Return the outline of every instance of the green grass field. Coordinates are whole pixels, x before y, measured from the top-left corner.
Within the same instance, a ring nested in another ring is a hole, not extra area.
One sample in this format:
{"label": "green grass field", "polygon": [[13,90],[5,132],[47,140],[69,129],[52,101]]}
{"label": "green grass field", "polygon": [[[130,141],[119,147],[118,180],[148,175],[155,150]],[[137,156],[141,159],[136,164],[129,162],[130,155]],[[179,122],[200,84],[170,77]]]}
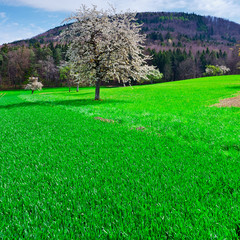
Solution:
{"label": "green grass field", "polygon": [[121,88],[101,88],[101,101],[93,101],[95,88],[81,88],[79,92],[73,91],[69,93],[67,88],[47,89],[33,94],[29,91],[0,91],[0,239],[222,239],[240,239],[240,109],[209,107],[222,99],[240,95],[240,76],[226,76],[224,77],[204,78],[159,84]]}

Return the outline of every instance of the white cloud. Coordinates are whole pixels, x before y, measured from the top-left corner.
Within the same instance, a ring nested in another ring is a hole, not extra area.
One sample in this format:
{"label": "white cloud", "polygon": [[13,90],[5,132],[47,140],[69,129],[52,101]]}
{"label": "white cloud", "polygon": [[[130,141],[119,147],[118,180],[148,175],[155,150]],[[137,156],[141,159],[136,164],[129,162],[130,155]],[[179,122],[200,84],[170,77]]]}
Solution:
{"label": "white cloud", "polygon": [[100,6],[102,7],[100,8],[105,8],[108,6],[108,2],[110,2],[113,0],[107,1],[109,0],[87,0],[89,1],[83,0],[78,1],[74,0],[68,0],[66,3],[66,0],[17,0],[0,0],[0,3],[17,6],[28,6],[36,8],[40,8],[49,11],[55,11],[72,12],[79,8],[82,4],[85,4],[90,6],[94,4]]}
{"label": "white cloud", "polygon": [[[18,23],[14,22],[15,23],[8,24],[4,26],[0,25],[0,30],[1,34],[0,41],[0,45],[4,43],[8,43],[19,40],[27,39],[37,35],[40,33],[45,31],[49,29],[44,29],[40,27],[34,25],[34,26],[30,24],[29,26],[23,26]],[[8,29],[8,31],[5,30]]]}
{"label": "white cloud", "polygon": [[190,9],[192,10],[196,9],[199,13],[206,15],[211,15],[229,19],[239,19],[240,7],[240,3],[235,1],[229,0],[205,0],[197,1],[199,0],[194,0],[192,4],[191,6],[190,4]]}
{"label": "white cloud", "polygon": [[66,0],[34,0],[36,1],[30,0],[0,0],[0,3],[3,2],[6,4],[19,6],[20,5],[30,6],[35,8],[39,8],[50,11],[59,11],[72,12],[79,8],[83,4],[89,6],[96,5],[100,8],[108,8],[110,3],[119,10],[125,10],[129,9],[135,11],[159,11],[181,8],[188,6],[191,0],[120,0],[122,1],[116,0],[81,0],[75,1],[77,0],[68,0],[66,4]]}
{"label": "white cloud", "polygon": [[6,18],[6,13],[4,12],[0,12],[0,18],[2,19]]}
{"label": "white cloud", "polygon": [[205,15],[211,15],[226,18],[230,18],[239,19],[240,5],[239,0],[120,0],[78,0],[80,1],[72,0],[54,0],[0,0],[0,3],[3,2],[6,4],[10,4],[30,6],[35,8],[39,8],[50,11],[59,11],[72,12],[79,8],[83,4],[90,6],[94,4],[102,8],[107,8],[109,3],[111,4],[119,10],[125,10],[129,9],[135,11],[177,11],[192,12],[199,13]]}
{"label": "white cloud", "polygon": [[4,12],[0,12],[0,25],[2,25],[6,22],[7,22],[8,19],[6,13]]}

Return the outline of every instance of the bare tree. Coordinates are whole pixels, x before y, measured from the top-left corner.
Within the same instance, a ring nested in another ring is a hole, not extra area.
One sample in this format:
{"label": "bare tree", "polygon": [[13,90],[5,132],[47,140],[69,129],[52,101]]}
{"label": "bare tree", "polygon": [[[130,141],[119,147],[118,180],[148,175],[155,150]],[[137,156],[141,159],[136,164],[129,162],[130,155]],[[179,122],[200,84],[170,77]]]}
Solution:
{"label": "bare tree", "polygon": [[195,78],[196,76],[196,71],[197,71],[196,67],[194,63],[194,60],[191,58],[187,58],[187,59],[183,61],[180,63],[179,64],[178,70],[179,74],[179,77],[181,80],[186,79]]}
{"label": "bare tree", "polygon": [[20,84],[24,81],[24,75],[27,70],[30,66],[30,58],[32,53],[33,55],[33,51],[30,49],[23,47],[21,47],[16,50],[8,52],[8,57],[9,61],[8,66],[8,73],[9,77],[12,82],[12,83],[16,88],[17,83]]}
{"label": "bare tree", "polygon": [[124,83],[124,84],[133,80],[139,81],[146,76],[148,72],[154,69],[153,67],[147,65],[147,61],[151,58],[143,53],[144,47],[145,36],[140,34],[140,25],[137,25],[134,13],[126,13],[116,14],[115,9],[103,10],[97,10],[97,7],[89,8],[83,5],[74,15],[64,21],[75,21],[70,28],[63,32],[62,37],[63,42],[70,41],[70,46],[67,53],[68,58],[72,65],[72,75],[76,77],[81,84],[95,84],[96,88],[95,95],[95,100],[100,100],[100,86],[102,81],[117,80]]}
{"label": "bare tree", "polygon": [[48,56],[46,60],[39,60],[38,63],[38,72],[42,78],[45,78],[47,82],[51,82],[55,81],[55,83],[56,83],[59,77],[59,70],[57,66],[55,65],[54,60],[51,56]]}

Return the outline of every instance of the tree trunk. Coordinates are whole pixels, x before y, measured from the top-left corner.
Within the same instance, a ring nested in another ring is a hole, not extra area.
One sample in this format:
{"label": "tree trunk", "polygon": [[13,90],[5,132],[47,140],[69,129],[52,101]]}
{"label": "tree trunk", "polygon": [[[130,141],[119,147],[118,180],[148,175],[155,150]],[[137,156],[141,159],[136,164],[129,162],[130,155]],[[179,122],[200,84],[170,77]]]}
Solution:
{"label": "tree trunk", "polygon": [[77,85],[77,92],[79,92],[79,82]]}
{"label": "tree trunk", "polygon": [[98,79],[96,82],[95,98],[95,100],[100,100],[100,85],[101,81]]}
{"label": "tree trunk", "polygon": [[34,91],[35,90],[32,90],[32,95]]}
{"label": "tree trunk", "polygon": [[67,83],[69,90],[70,93],[71,91],[71,83],[69,78],[67,78]]}

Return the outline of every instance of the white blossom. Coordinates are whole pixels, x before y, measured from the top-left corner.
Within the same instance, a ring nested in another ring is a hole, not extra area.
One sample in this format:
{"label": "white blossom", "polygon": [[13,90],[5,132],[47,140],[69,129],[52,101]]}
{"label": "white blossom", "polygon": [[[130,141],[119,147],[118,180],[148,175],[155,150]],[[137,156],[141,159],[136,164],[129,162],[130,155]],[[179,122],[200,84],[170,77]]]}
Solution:
{"label": "white blossom", "polygon": [[65,21],[70,21],[74,20],[74,24],[62,33],[62,42],[71,42],[67,54],[67,55],[72,65],[71,73],[79,83],[86,85],[87,84],[96,85],[96,92],[95,99],[99,100],[99,88],[102,81],[107,81],[116,79],[124,84],[133,80],[139,81],[146,76],[148,72],[154,70],[154,67],[147,65],[147,61],[151,58],[143,53],[144,47],[145,36],[140,34],[140,25],[137,25],[135,18],[135,13],[124,13],[116,14],[115,9],[112,8],[108,10],[97,10],[97,7],[89,8],[83,5],[75,14]]}
{"label": "white blossom", "polygon": [[32,90],[32,95],[34,91],[37,90],[41,90],[43,86],[43,85],[42,83],[38,81],[38,77],[30,77],[29,79],[29,83],[26,85],[25,90]]}
{"label": "white blossom", "polygon": [[223,65],[219,66],[217,64],[217,68],[218,66],[221,71],[223,75],[229,72],[230,72],[230,68],[227,67]]}
{"label": "white blossom", "polygon": [[212,65],[207,65],[205,70],[205,74],[203,75],[208,76],[214,76],[227,74],[230,70],[231,69],[227,67],[222,65],[221,66],[217,65],[216,66]]}

